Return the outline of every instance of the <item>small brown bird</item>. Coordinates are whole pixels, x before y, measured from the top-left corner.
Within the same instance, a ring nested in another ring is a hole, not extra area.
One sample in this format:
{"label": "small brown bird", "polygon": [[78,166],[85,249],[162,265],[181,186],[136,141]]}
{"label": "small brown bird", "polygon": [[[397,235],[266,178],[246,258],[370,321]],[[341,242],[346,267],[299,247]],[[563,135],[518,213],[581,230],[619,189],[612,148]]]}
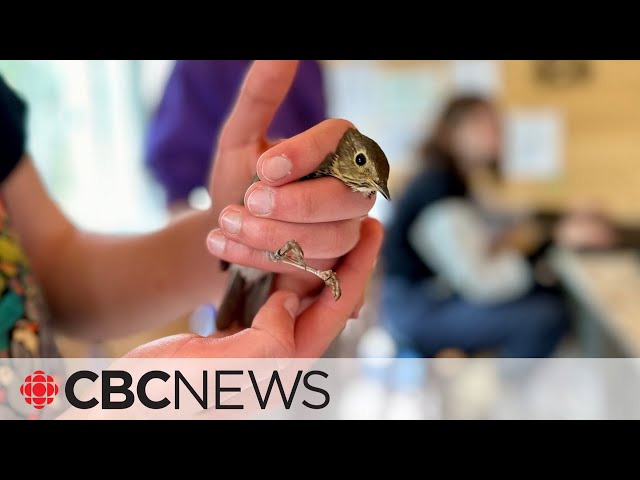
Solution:
{"label": "small brown bird", "polygon": [[[328,154],[315,171],[299,180],[331,176],[339,179],[354,191],[360,192],[368,198],[378,191],[389,201],[390,197],[387,185],[389,174],[389,164],[385,154],[376,142],[362,134],[358,130],[351,128],[346,131],[339,142],[334,153]],[[226,329],[233,321],[242,321],[244,326],[249,327],[258,311],[266,301],[269,295],[274,277],[273,273],[242,266],[232,265],[233,273],[216,317],[216,325],[218,330]],[[332,270],[320,271],[309,266],[304,262],[304,252],[295,240],[289,240],[282,248],[268,254],[272,260],[294,266],[318,276],[332,289],[336,301],[341,297],[341,289],[339,280]],[[225,271],[231,264],[221,260],[221,268]],[[260,179],[256,175],[254,183]]]}

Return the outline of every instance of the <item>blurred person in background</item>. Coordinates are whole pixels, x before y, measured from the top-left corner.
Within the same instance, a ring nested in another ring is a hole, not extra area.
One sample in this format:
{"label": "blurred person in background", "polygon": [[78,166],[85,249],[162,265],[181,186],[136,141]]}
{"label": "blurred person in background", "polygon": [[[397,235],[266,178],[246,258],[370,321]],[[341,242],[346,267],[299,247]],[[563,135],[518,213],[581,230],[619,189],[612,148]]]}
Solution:
{"label": "blurred person in background", "polygon": [[[151,120],[146,139],[146,164],[155,178],[163,187],[170,212],[176,214],[188,209],[188,198],[193,189],[206,186],[220,131],[232,107],[246,73],[251,64],[249,60],[178,60],[174,66],[160,103]],[[266,133],[269,139],[289,138],[310,128],[326,118],[323,76],[320,63],[314,60],[302,60],[292,86]]]}
{"label": "blurred person in background", "polygon": [[532,265],[545,243],[532,222],[521,222],[505,226],[498,212],[491,212],[474,192],[472,179],[477,175],[489,173],[497,178],[501,139],[499,116],[491,102],[475,96],[462,96],[451,100],[444,109],[422,151],[425,168],[411,183],[394,207],[394,213],[386,231],[386,240],[383,248],[384,274],[382,289],[382,321],[399,344],[413,349],[425,356],[432,356],[445,349],[454,348],[469,353],[495,349],[502,357],[543,357],[552,353],[567,325],[565,306],[559,292],[538,282]]}

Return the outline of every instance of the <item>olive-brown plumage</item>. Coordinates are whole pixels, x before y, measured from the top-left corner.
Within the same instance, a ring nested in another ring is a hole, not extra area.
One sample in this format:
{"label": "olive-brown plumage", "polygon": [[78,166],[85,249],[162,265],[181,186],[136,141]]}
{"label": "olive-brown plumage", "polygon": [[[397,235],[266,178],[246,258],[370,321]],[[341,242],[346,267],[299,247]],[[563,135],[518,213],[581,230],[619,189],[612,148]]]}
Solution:
{"label": "olive-brown plumage", "polygon": [[[354,128],[350,128],[343,135],[333,153],[328,154],[315,171],[299,180],[301,181],[329,176],[339,179],[354,191],[359,192],[368,197],[377,192],[381,193],[386,199],[391,200],[387,184],[390,170],[387,157],[377,143]],[[255,316],[270,294],[274,274],[248,267],[232,265],[233,273],[216,318],[216,323],[218,330],[226,329],[233,321],[241,321],[246,327],[250,326]],[[333,271],[319,271],[304,264],[303,251],[295,240],[289,240],[279,251],[268,254],[272,260],[288,264],[307,271],[321,278],[332,290],[337,301],[341,295],[341,287],[337,277]],[[223,260],[220,265],[226,270],[230,265]],[[256,174],[254,182],[259,180]]]}
{"label": "olive-brown plumage", "polygon": [[334,153],[328,155],[314,172],[301,179],[315,178],[325,176],[332,176],[344,182],[347,186],[368,196],[378,191],[389,201],[390,197],[387,184],[390,170],[386,155],[375,141],[365,136],[355,129],[348,129],[340,141]]}

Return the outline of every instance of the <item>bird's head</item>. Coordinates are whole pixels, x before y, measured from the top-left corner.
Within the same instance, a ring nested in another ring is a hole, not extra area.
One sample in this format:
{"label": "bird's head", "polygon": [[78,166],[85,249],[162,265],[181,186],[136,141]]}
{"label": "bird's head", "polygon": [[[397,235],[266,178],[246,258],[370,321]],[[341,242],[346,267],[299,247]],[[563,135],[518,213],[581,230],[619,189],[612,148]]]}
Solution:
{"label": "bird's head", "polygon": [[370,195],[376,191],[381,193],[386,199],[391,200],[387,184],[389,176],[389,165],[386,155],[377,143],[354,128],[350,128],[344,134],[335,150],[334,159],[331,169],[333,174],[354,190],[359,191],[366,195]]}

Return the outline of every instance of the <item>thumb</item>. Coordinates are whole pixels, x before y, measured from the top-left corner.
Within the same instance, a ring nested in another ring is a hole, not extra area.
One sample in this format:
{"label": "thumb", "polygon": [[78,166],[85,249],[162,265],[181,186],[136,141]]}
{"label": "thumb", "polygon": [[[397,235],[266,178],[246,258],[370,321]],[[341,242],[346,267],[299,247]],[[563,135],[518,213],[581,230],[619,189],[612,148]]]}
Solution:
{"label": "thumb", "polygon": [[229,203],[239,203],[256,172],[256,164],[259,157],[267,148],[265,134],[281,104],[284,100],[295,78],[298,62],[294,61],[258,60],[252,65],[247,74],[234,107],[220,134],[216,155],[209,184],[209,189],[214,201],[221,209]]}
{"label": "thumb", "polygon": [[267,341],[263,346],[273,356],[287,357],[293,355],[295,348],[294,334],[295,324],[295,319],[297,315],[299,304],[299,299],[296,294],[288,291],[278,291],[273,293],[259,311],[254,319],[251,329],[258,334],[265,334]]}

